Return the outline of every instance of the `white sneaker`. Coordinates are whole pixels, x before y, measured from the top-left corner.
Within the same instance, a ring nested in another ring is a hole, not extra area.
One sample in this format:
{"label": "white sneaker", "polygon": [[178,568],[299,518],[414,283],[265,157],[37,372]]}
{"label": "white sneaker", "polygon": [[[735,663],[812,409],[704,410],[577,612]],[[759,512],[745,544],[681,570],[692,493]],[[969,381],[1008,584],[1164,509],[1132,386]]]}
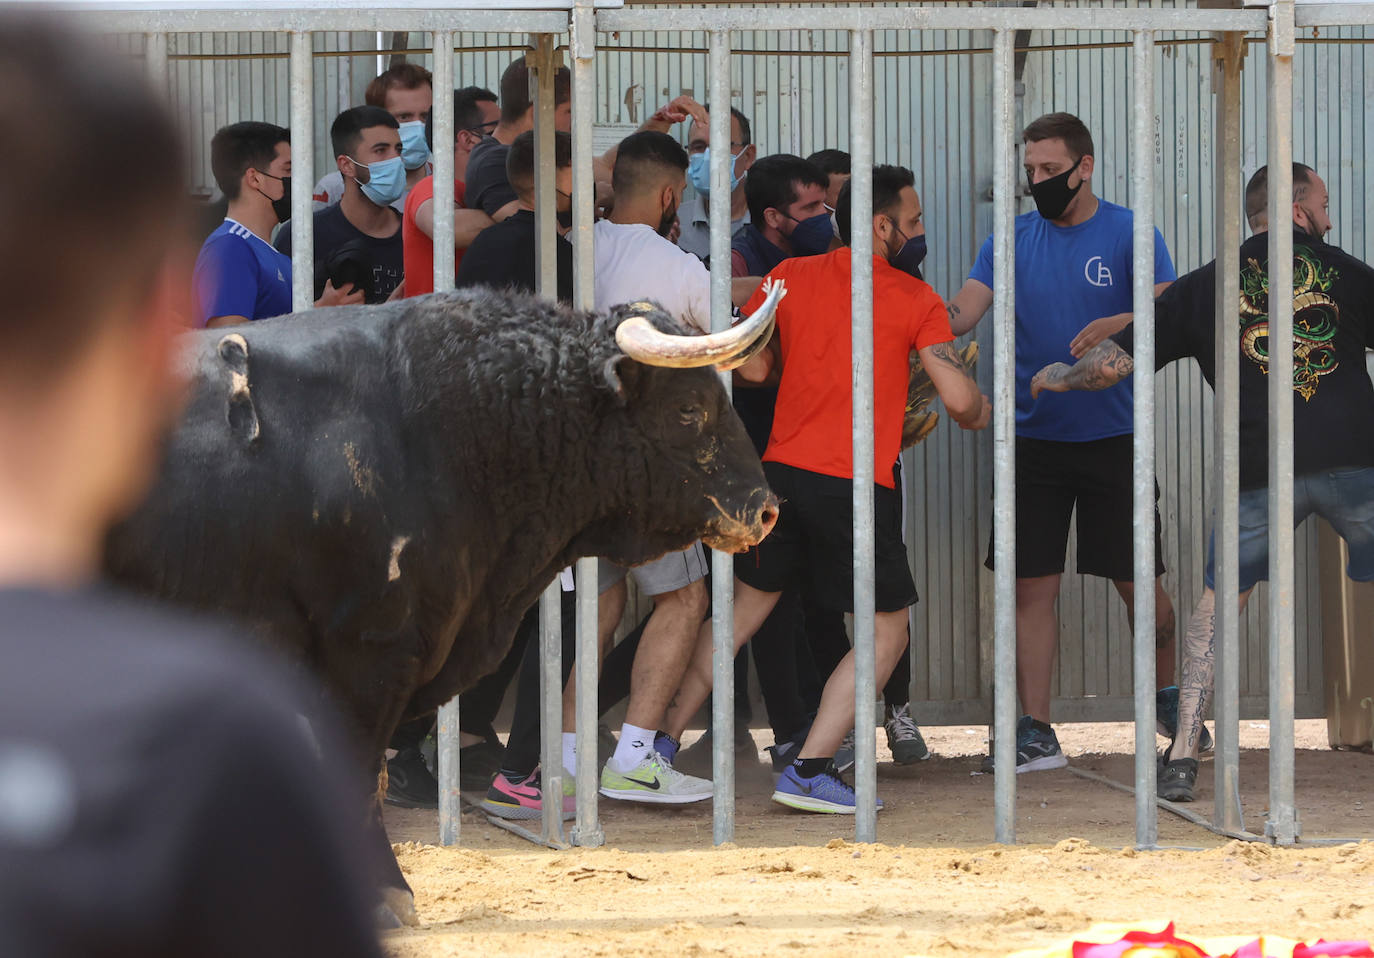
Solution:
{"label": "white sneaker", "polygon": [[600,782],[600,794],[609,798],[652,804],[685,804],[710,799],[714,793],[711,781],[681,773],[654,751],[643,757],[639,765],[625,773],[615,771],[609,762],[603,767]]}

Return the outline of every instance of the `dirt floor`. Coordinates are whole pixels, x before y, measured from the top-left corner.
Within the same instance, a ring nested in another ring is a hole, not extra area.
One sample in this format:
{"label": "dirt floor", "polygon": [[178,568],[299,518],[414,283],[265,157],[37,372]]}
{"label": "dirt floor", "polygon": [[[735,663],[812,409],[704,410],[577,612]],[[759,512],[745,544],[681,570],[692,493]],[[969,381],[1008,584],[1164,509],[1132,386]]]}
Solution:
{"label": "dirt floor", "polygon": [[[769,802],[770,772],[762,765],[740,765],[735,844],[712,849],[711,803],[668,809],[601,801],[605,848],[544,850],[471,814],[465,814],[458,848],[435,848],[436,813],[388,809],[388,825],[402,866],[415,889],[422,926],[389,934],[388,950],[399,958],[478,954],[600,955],[713,954],[997,955],[1054,945],[1098,923],[1173,919],[1188,937],[1270,933],[1298,939],[1374,938],[1374,843],[1289,849],[1231,841],[1161,810],[1159,851],[1135,852],[1133,796],[1062,770],[1018,777],[1017,846],[993,845],[992,777],[975,774],[986,745],[983,728],[926,729],[935,758],[911,768],[892,765],[879,735],[879,791],[887,806],[878,818],[879,845],[853,845],[853,819],[794,813]],[[1298,803],[1304,840],[1374,839],[1374,755],[1327,750],[1324,722],[1299,722],[1297,736]],[[1130,725],[1061,725],[1059,735],[1072,766],[1129,783],[1132,777]],[[1267,725],[1243,722],[1242,796],[1246,828],[1262,833],[1267,801]],[[1210,762],[1203,765],[1196,811],[1210,818],[1212,805]]]}

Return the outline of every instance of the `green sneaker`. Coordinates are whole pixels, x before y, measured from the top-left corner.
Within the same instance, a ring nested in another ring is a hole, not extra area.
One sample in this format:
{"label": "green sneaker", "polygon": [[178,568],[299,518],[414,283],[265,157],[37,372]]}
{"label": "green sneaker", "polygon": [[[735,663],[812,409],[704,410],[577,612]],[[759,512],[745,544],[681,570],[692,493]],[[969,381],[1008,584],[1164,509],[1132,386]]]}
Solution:
{"label": "green sneaker", "polygon": [[682,774],[655,752],[644,757],[638,766],[625,773],[615,772],[609,762],[603,767],[600,782],[600,794],[609,798],[652,804],[685,804],[712,798],[713,788],[711,781]]}

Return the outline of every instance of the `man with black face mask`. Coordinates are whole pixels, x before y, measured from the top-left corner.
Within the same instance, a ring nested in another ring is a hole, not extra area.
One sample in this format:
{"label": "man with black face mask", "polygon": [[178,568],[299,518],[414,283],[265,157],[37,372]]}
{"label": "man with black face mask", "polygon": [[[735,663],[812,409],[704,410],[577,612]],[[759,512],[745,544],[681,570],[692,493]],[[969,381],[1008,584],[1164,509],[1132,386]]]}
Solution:
{"label": "man with black face mask", "polygon": [[[223,326],[283,315],[292,312],[292,278],[290,258],[270,246],[272,229],[289,218],[291,198],[291,151],[288,130],[272,124],[248,121],[227,126],[216,133],[211,144],[211,166],[219,187],[229,202],[226,219],[206,240],[197,259],[193,281],[193,325],[198,326]],[[342,293],[328,284],[317,306],[362,303],[362,294],[351,289]]]}
{"label": "man with black face mask", "polygon": [[[1135,607],[1132,546],[1133,398],[1129,382],[1102,393],[1057,395],[1036,404],[1030,398],[1030,376],[1047,364],[1073,359],[1073,345],[1086,337],[1111,335],[1121,328],[1108,318],[1132,309],[1133,213],[1095,196],[1090,185],[1095,163],[1092,137],[1079,118],[1063,112],[1039,117],[1024,130],[1024,167],[1036,211],[1018,216],[1015,227],[1017,684],[1022,710],[1017,733],[1017,773],[1057,768],[1067,763],[1050,723],[1051,688],[1059,631],[1055,605],[1064,568],[1069,525],[1077,510],[1078,572],[1112,579],[1130,618]],[[1174,610],[1158,579],[1164,570],[1156,513],[1156,660],[1160,730],[1171,735],[1177,721]],[[969,331],[993,304],[993,239],[988,237],[964,286],[949,304],[951,325],[956,335]],[[1155,295],[1177,277],[1161,234],[1155,230]],[[990,754],[983,771],[992,771]]]}

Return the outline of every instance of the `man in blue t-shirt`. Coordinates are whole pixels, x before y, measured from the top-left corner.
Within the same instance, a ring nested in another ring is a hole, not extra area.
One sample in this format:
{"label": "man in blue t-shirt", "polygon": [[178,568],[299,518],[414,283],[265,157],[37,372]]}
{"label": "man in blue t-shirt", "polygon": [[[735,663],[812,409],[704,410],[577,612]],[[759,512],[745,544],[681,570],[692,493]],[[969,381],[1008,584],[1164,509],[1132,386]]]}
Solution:
{"label": "man in blue t-shirt", "polygon": [[[1038,210],[1016,218],[1015,259],[1017,685],[1023,712],[1017,728],[1017,773],[1059,767],[1067,764],[1048,719],[1059,623],[1055,612],[1071,518],[1077,508],[1078,572],[1112,579],[1131,617],[1134,607],[1132,536],[1133,398],[1129,381],[1098,393],[1055,394],[1033,403],[1029,390],[1031,375],[1052,362],[1069,361],[1121,328],[1115,317],[1132,309],[1133,212],[1095,197],[1090,185],[1096,159],[1091,135],[1079,118],[1064,112],[1040,116],[1023,131],[1025,171]],[[1160,725],[1171,736],[1177,719],[1174,610],[1157,577],[1155,582]],[[957,336],[969,331],[993,304],[993,240],[988,237],[964,286],[949,304],[951,327]],[[1155,295],[1177,277],[1159,230],[1155,234]],[[1156,567],[1162,576],[1159,518],[1156,511]]]}
{"label": "man in blue t-shirt", "polygon": [[[204,327],[230,325],[287,314],[292,311],[292,277],[290,257],[275,250],[269,242],[272,229],[289,216],[291,160],[289,132],[280,126],[248,120],[220,129],[211,141],[211,165],[217,183],[229,202],[226,219],[206,240],[198,256],[193,277],[193,326]],[[329,286],[316,306],[362,303],[362,293],[343,294]]]}

